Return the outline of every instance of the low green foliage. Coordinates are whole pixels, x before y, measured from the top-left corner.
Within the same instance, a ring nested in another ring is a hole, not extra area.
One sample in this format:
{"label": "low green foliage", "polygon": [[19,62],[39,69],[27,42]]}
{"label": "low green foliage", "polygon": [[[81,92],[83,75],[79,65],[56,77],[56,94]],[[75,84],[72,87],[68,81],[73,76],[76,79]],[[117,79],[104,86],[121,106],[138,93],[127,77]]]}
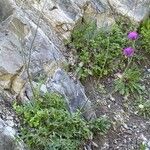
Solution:
{"label": "low green foliage", "polygon": [[150,54],[150,19],[148,19],[144,21],[141,26],[140,31],[141,38],[140,41],[141,43],[141,47],[142,51],[145,51]]}
{"label": "low green foliage", "polygon": [[136,108],[138,112],[138,114],[144,117],[145,118],[150,118],[150,100],[145,99],[141,97],[136,103]]}
{"label": "low green foliage", "polygon": [[[104,76],[109,75],[113,72],[124,67],[124,63],[121,63],[125,60],[124,59],[122,55],[122,51],[123,47],[128,43],[127,37],[126,39],[127,32],[124,32],[123,27],[117,24],[112,27],[111,31],[106,31],[102,28],[98,30],[95,24],[93,23],[89,23],[91,24],[84,24],[80,26],[80,28],[76,28],[72,34],[71,40],[72,38],[70,45],[74,47],[77,51],[78,59],[75,68],[76,72],[77,71],[80,78],[83,79],[90,75],[91,76],[101,77]],[[74,65],[73,68],[74,70]]]}
{"label": "low green foliage", "polygon": [[123,74],[121,78],[118,78],[115,82],[115,90],[119,92],[122,95],[130,95],[131,93],[134,94],[136,92],[140,94],[141,94],[142,90],[142,85],[141,87],[139,80],[140,82],[140,71],[136,68],[133,68],[129,69]]}
{"label": "low green foliage", "polygon": [[47,94],[41,97],[41,96],[37,97],[32,103],[26,104],[22,106],[15,104],[14,103],[14,108],[17,113],[20,117],[21,121],[21,132],[20,134],[22,138],[29,147],[30,149],[35,150],[77,150],[89,138],[92,133],[105,133],[107,130],[109,126],[109,122],[104,118],[100,118],[93,121],[88,122],[83,119],[80,112],[78,112],[71,114],[69,112],[66,108],[66,106],[62,97],[54,93],[50,93],[52,94]]}
{"label": "low green foliage", "polygon": [[[114,74],[119,72],[123,72],[128,64],[128,59],[132,59],[132,63],[130,64],[130,68],[128,68],[122,78],[119,78],[115,83],[115,90],[119,92],[119,93],[123,95],[127,95],[134,94],[134,92],[141,94],[142,88],[139,81],[140,81],[141,75],[139,70],[135,69],[134,65],[144,60],[143,51],[141,55],[141,49],[146,51],[146,52],[150,53],[150,19],[146,20],[140,27],[138,31],[135,29],[137,26],[132,24],[129,20],[125,21],[121,18],[118,19],[120,20],[116,20],[116,24],[109,30],[104,30],[103,28],[97,29],[96,23],[86,23],[82,24],[78,27],[75,28],[71,36],[71,40],[68,44],[75,49],[77,53],[77,57],[76,64],[72,68],[73,71],[76,70],[78,77],[82,80],[89,76],[98,77],[98,78],[105,77],[111,75],[113,76]],[[125,48],[129,48],[133,49],[133,56],[127,59],[124,55],[123,50]],[[132,32],[133,37],[135,32],[137,33],[137,38],[133,39],[127,35]]]}
{"label": "low green foliage", "polygon": [[140,144],[139,149],[140,150],[146,150],[147,148],[146,144],[142,144],[144,143]]}
{"label": "low green foliage", "polygon": [[103,118],[96,118],[98,119],[89,122],[88,124],[91,131],[95,134],[101,134],[101,135],[106,133],[110,126],[110,123],[107,119]]}

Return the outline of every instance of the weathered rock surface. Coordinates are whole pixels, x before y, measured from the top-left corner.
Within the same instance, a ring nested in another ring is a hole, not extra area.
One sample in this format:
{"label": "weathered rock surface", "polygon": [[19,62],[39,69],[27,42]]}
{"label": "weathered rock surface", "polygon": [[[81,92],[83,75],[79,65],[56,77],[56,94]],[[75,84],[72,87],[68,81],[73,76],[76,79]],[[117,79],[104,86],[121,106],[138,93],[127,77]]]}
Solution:
{"label": "weathered rock surface", "polygon": [[5,123],[1,118],[0,120],[0,150],[25,150],[25,148],[24,148],[22,143],[16,140],[16,131],[14,129],[7,125]]}
{"label": "weathered rock surface", "polygon": [[119,13],[128,17],[133,21],[138,22],[140,22],[149,15],[150,11],[150,0],[108,0],[109,4],[111,5],[112,9],[118,13]]}
{"label": "weathered rock surface", "polygon": [[59,69],[57,70],[56,70],[52,78],[50,78],[47,82],[47,91],[52,92],[57,92],[64,96],[68,105],[70,112],[75,112],[79,109],[83,111],[84,112],[83,114],[84,118],[88,120],[96,118],[96,115],[94,111],[91,107],[91,103],[88,99],[85,94],[84,87],[83,87],[78,80],[76,84],[63,70]]}
{"label": "weathered rock surface", "polygon": [[[85,95],[84,88],[77,82],[76,84],[64,71],[57,69],[59,68],[63,69],[66,61],[62,53],[66,50],[63,44],[63,40],[69,38],[71,32],[77,23],[82,21],[95,20],[98,27],[105,26],[105,27],[109,26],[115,22],[114,16],[115,12],[128,17],[138,23],[144,19],[149,13],[149,8],[150,0],[106,0],[35,0],[0,0],[0,95],[4,100],[6,99],[11,103],[15,98],[19,96],[24,99],[29,98],[31,94],[28,82],[27,72],[27,67],[29,64],[29,71],[34,82],[38,82],[41,80],[49,78],[48,90],[53,90],[58,92],[65,96],[68,101],[71,111],[75,111],[78,107],[81,108],[85,103],[85,109],[89,109],[91,104]],[[13,150],[12,142],[10,142],[6,145],[5,141],[1,140],[5,134],[0,134],[0,150],[9,149],[9,146]],[[92,111],[88,111],[88,116],[86,113],[85,116],[88,119],[95,115]],[[5,122],[1,121],[0,128],[4,130]],[[6,121],[12,125],[12,122]]]}

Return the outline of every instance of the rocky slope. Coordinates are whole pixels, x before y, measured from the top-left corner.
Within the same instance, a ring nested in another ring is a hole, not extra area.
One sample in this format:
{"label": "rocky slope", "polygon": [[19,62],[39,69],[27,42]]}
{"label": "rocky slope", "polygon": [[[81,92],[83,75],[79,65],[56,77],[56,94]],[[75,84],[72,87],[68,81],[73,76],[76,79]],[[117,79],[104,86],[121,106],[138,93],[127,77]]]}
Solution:
{"label": "rocky slope", "polygon": [[[20,150],[24,149],[22,143],[17,143],[14,139],[16,133],[15,129],[18,122],[11,107],[13,100],[16,99],[24,101],[28,101],[32,95],[31,89],[29,85],[28,75],[28,69],[35,85],[37,83],[43,78],[47,82],[40,87],[42,92],[54,90],[61,93],[69,99],[69,103],[72,111],[74,111],[78,105],[80,106],[86,102],[87,104],[86,109],[90,108],[91,102],[87,98],[85,94],[84,89],[80,83],[75,83],[63,70],[67,62],[64,56],[66,49],[63,44],[63,40],[69,38],[71,32],[78,22],[82,22],[84,20],[94,19],[99,27],[103,26],[107,27],[114,23],[115,21],[116,14],[124,15],[137,23],[141,22],[149,13],[149,8],[150,0],[74,0],[4,0],[0,0],[0,118],[1,116],[0,127],[1,132],[0,137],[0,150]],[[93,110],[85,114],[88,120],[96,115]]]}

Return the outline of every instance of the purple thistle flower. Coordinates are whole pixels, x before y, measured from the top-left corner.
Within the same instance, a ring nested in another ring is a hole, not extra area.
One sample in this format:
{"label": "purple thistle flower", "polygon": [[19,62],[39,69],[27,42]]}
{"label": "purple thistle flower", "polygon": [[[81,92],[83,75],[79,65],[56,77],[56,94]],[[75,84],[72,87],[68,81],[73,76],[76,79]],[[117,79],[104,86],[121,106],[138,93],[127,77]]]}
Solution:
{"label": "purple thistle flower", "polygon": [[130,57],[133,56],[134,52],[134,49],[132,47],[128,47],[123,49],[123,53],[126,57]]}
{"label": "purple thistle flower", "polygon": [[128,35],[128,39],[135,40],[139,37],[138,33],[135,31],[131,31],[133,32],[129,32]]}

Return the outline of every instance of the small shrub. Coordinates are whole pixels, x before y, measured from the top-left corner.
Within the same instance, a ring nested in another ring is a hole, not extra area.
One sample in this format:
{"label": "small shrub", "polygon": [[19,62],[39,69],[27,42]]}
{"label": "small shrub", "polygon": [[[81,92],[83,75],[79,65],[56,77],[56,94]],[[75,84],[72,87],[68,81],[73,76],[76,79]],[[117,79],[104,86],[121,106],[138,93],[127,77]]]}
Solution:
{"label": "small shrub", "polygon": [[132,69],[128,69],[125,73],[123,73],[122,77],[118,78],[115,82],[115,90],[119,92],[122,95],[130,95],[131,93],[134,94],[135,92],[140,93],[142,92],[142,88],[139,82],[140,80],[140,71],[136,68],[130,68]]}
{"label": "small shrub", "polygon": [[122,26],[114,25],[110,31],[106,31],[103,29],[96,29],[96,25],[93,23],[89,23],[91,24],[84,24],[79,27],[81,28],[76,28],[72,34],[71,41],[70,45],[71,44],[77,51],[78,58],[75,67],[73,66],[78,73],[79,77],[83,79],[90,75],[91,76],[101,77],[104,76],[109,75],[118,69],[120,69],[124,67],[124,59],[122,55],[122,48],[126,46],[129,42],[127,38],[126,39],[127,32],[124,32]]}
{"label": "small shrub", "polygon": [[81,113],[79,112],[71,114],[69,112],[66,108],[66,106],[62,97],[54,93],[52,94],[47,94],[43,96],[39,96],[31,102],[33,103],[26,104],[22,106],[15,104],[14,103],[14,108],[19,116],[20,116],[21,122],[21,131],[20,135],[25,142],[29,147],[30,149],[35,150],[71,150],[69,149],[74,150],[79,149],[80,146],[89,138],[93,131],[94,133],[97,132],[105,133],[109,126],[109,124],[107,120],[102,118],[100,118],[94,121],[87,122],[82,118],[81,117]]}
{"label": "small shrub", "polygon": [[105,118],[99,118],[97,119],[89,122],[89,124],[90,130],[95,134],[101,133],[99,134],[105,134],[109,128],[110,126],[110,122]]}

